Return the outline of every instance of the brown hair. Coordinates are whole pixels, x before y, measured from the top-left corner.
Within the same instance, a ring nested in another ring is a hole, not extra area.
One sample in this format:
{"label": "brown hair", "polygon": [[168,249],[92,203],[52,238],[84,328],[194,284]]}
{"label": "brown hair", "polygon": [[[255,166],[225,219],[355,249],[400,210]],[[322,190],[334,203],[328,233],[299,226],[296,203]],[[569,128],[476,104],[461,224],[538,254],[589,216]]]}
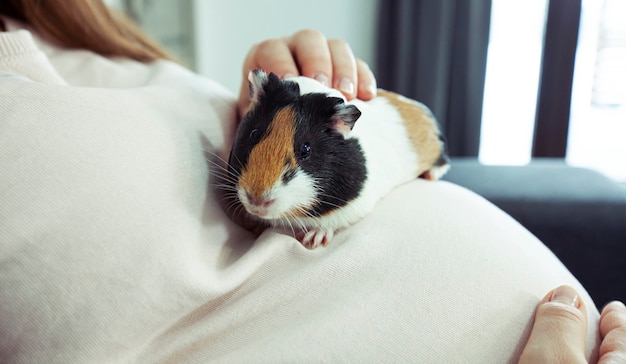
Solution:
{"label": "brown hair", "polygon": [[0,14],[28,24],[39,35],[56,44],[67,48],[86,49],[107,57],[117,56],[130,58],[143,62],[149,62],[161,59],[173,59],[166,52],[150,39],[127,17],[120,13],[108,8],[101,0],[0,0]]}

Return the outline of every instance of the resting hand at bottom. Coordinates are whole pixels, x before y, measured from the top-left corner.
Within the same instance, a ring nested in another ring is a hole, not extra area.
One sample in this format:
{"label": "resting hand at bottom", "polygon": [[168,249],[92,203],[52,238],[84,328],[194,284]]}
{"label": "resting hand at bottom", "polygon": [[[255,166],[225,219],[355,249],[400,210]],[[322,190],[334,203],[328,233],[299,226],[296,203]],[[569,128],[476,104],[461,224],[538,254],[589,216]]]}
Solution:
{"label": "resting hand at bottom", "polygon": [[[550,292],[538,305],[535,317],[535,322],[528,341],[518,363],[586,363],[585,354],[585,346],[587,326],[586,307],[574,289],[568,286],[561,286]],[[600,332],[602,340],[599,352],[600,356],[599,363],[603,364],[614,363],[626,363],[626,307],[623,303],[615,301],[607,305],[602,311],[600,321]]]}

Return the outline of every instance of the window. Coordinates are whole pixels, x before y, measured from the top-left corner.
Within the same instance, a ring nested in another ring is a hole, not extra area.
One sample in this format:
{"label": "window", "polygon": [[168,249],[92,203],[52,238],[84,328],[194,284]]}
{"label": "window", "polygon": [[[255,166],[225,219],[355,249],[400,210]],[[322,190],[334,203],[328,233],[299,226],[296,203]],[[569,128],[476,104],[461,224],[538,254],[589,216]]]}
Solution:
{"label": "window", "polygon": [[[574,78],[568,147],[566,159],[569,164],[596,169],[619,181],[626,181],[626,80],[626,0],[583,0],[581,23]],[[538,84],[539,78],[544,24],[548,0],[539,0],[531,2],[512,2],[505,0],[493,0],[491,34],[487,65],[480,152],[480,160],[487,164],[524,164],[530,161]]]}
{"label": "window", "polygon": [[481,132],[481,141],[479,157],[482,162],[488,164],[521,165],[530,162],[542,50],[544,21],[547,7],[547,0],[512,2],[508,0],[493,0],[492,7],[490,38],[488,51]]}
{"label": "window", "polygon": [[567,161],[572,164],[596,169],[619,181],[626,181],[626,5],[626,0],[584,0],[579,41],[574,78],[570,127],[568,142]]}

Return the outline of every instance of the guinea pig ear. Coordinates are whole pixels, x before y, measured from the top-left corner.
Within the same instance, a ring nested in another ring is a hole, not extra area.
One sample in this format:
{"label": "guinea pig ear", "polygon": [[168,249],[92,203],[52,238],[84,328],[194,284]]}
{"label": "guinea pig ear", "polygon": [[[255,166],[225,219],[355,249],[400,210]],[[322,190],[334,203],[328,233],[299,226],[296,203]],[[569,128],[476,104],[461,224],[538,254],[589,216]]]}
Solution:
{"label": "guinea pig ear", "polygon": [[338,102],[335,107],[335,113],[332,118],[333,122],[332,127],[341,134],[345,137],[347,137],[353,128],[356,122],[361,115],[360,110],[354,105],[344,103],[340,98],[341,102]]}
{"label": "guinea pig ear", "polygon": [[259,69],[253,69],[248,73],[249,88],[250,98],[252,103],[257,103],[263,91],[264,87],[268,81],[268,76],[263,70]]}

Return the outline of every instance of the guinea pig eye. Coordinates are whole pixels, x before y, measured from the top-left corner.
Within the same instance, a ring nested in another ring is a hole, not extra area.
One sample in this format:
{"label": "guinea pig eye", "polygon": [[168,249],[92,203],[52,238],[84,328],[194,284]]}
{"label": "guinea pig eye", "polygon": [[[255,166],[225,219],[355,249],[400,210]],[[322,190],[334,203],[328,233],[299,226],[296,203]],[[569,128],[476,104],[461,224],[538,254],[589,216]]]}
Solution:
{"label": "guinea pig eye", "polygon": [[311,148],[309,144],[308,143],[304,143],[301,147],[300,152],[300,158],[301,160],[305,160],[309,158],[311,154]]}
{"label": "guinea pig eye", "polygon": [[260,134],[259,130],[255,128],[251,131],[249,136],[251,141],[256,142],[258,139],[260,135]]}

